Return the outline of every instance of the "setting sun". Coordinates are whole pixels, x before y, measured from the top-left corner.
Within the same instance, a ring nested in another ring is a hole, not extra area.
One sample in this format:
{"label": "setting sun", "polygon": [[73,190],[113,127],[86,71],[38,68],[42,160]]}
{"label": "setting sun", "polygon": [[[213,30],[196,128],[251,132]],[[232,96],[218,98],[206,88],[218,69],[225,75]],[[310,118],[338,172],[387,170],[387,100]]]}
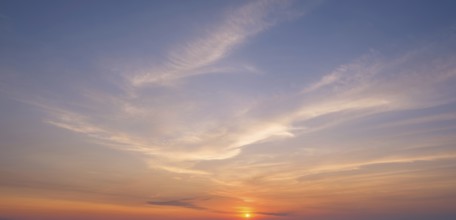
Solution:
{"label": "setting sun", "polygon": [[245,213],[244,216],[246,218],[251,218],[252,215],[249,213]]}

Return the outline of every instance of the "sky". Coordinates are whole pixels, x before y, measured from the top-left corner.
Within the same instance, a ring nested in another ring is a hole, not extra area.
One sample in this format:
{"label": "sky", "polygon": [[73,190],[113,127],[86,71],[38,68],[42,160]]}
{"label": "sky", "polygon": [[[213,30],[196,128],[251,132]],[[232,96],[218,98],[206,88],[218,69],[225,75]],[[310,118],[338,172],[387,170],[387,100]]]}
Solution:
{"label": "sky", "polygon": [[0,0],[0,220],[151,220],[236,220],[247,219],[272,220],[456,220],[456,45],[456,2],[452,0],[343,0],[275,0],[186,1],[48,0],[35,1],[15,0]]}

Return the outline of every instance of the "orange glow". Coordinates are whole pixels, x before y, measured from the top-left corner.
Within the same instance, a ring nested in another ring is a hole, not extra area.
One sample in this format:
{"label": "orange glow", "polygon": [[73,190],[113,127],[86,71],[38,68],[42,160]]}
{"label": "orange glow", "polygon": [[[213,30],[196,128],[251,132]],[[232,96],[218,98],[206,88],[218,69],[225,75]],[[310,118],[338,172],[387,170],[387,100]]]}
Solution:
{"label": "orange glow", "polygon": [[244,216],[246,218],[250,218],[253,216],[249,213],[245,213]]}

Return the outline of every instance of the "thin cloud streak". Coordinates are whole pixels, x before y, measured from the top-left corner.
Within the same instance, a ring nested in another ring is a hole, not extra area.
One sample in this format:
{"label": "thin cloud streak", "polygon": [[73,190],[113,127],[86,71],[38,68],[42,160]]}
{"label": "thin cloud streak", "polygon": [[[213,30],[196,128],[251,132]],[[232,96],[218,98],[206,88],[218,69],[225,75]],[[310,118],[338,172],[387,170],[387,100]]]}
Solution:
{"label": "thin cloud streak", "polygon": [[[167,60],[164,64],[152,68],[142,73],[136,74],[129,78],[134,86],[151,85],[167,85],[177,80],[197,75],[221,72],[226,72],[233,69],[228,67],[223,67],[213,66],[226,57],[238,46],[245,42],[249,38],[265,30],[278,22],[291,16],[288,9],[291,4],[291,1],[251,1],[245,5],[227,15],[224,21],[212,30],[208,31],[207,35],[189,42],[171,52]],[[244,71],[248,71],[252,68],[246,68],[241,67]]]}
{"label": "thin cloud streak", "polygon": [[196,205],[191,202],[191,199],[184,199],[180,200],[164,201],[151,201],[147,202],[148,204],[158,206],[166,206],[179,207],[192,209],[201,210],[207,210],[206,208],[199,206]]}
{"label": "thin cloud streak", "polygon": [[454,113],[444,113],[446,114],[442,114],[427,116],[419,117],[393,122],[381,125],[377,128],[387,128],[403,126],[417,125],[424,124],[439,122],[456,120],[456,114]]}
{"label": "thin cloud streak", "polygon": [[288,216],[291,214],[289,213],[281,213],[265,212],[255,212],[254,214],[269,216],[274,216],[281,217]]}

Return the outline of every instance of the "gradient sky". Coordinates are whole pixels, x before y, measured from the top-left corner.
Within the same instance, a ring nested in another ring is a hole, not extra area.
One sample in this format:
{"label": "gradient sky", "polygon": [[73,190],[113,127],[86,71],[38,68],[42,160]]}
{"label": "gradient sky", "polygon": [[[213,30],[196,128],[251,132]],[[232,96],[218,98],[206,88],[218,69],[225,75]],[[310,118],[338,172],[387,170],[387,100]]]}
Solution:
{"label": "gradient sky", "polygon": [[249,214],[253,220],[455,220],[456,214],[456,0],[427,0],[261,1],[167,1],[62,0],[46,1],[0,0],[0,220],[146,220],[241,220]]}

